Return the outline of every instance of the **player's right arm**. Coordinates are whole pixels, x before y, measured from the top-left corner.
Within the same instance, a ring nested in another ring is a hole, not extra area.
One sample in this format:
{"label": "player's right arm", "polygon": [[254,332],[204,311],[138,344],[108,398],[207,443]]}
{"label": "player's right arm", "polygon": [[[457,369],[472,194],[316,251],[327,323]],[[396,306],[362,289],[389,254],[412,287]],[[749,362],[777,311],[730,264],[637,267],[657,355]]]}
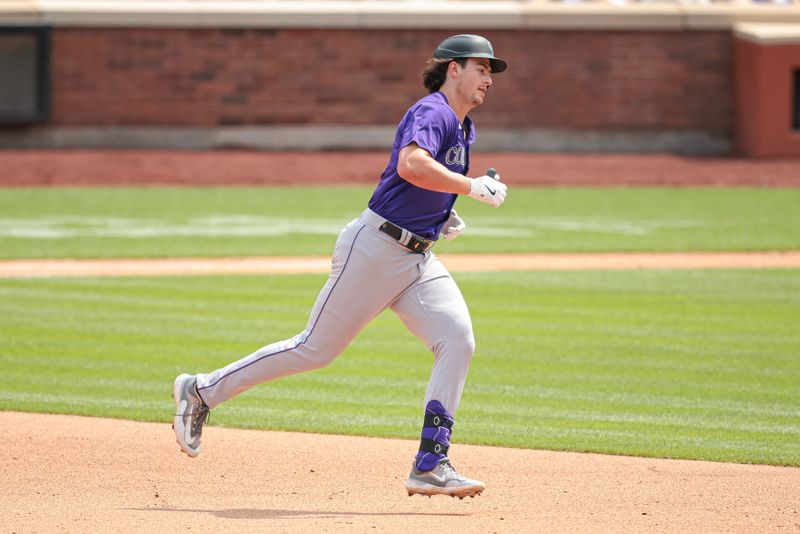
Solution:
{"label": "player's right arm", "polygon": [[506,194],[506,186],[496,178],[485,176],[471,178],[451,171],[435,160],[429,152],[415,143],[411,143],[400,151],[398,158],[397,171],[400,177],[418,187],[439,192],[459,194],[465,194],[477,200],[488,204],[494,207],[499,207],[504,201]]}
{"label": "player's right arm", "polygon": [[415,143],[411,143],[400,151],[398,158],[397,171],[400,177],[414,185],[421,188],[439,192],[461,194],[469,194],[471,179],[461,174],[453,172],[435,160],[429,152]]}

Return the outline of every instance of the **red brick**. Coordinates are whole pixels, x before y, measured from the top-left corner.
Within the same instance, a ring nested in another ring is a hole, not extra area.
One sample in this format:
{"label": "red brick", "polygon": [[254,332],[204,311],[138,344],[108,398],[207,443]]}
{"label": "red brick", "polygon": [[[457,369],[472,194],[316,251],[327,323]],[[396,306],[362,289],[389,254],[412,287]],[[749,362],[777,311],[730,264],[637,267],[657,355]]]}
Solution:
{"label": "red brick", "polygon": [[[173,124],[177,125],[262,124],[394,124],[408,105],[425,93],[419,76],[425,61],[447,32],[402,30],[323,30],[301,29],[272,30],[170,29],[56,29],[53,33],[53,122],[57,124]],[[473,112],[480,125],[497,127],[652,128],[696,129],[730,134],[732,109],[731,36],[726,32],[522,31],[483,32],[510,66],[507,72],[496,76],[487,107]]]}

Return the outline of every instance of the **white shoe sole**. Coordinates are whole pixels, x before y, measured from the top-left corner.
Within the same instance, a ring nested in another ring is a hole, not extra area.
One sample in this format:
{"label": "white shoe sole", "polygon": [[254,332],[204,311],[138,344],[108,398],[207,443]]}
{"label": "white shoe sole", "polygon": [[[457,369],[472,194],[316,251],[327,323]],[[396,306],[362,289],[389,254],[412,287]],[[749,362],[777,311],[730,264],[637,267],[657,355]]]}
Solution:
{"label": "white shoe sole", "polygon": [[[183,439],[186,429],[183,423],[183,417],[179,415],[175,415],[172,427],[175,433],[177,442],[184,453],[193,458],[199,455],[199,449],[193,449],[188,446]],[[173,388],[172,397],[176,404],[176,414],[180,413],[181,409],[179,399],[184,380],[191,377],[193,375],[185,374],[181,374],[175,380]]]}
{"label": "white shoe sole", "polygon": [[485,488],[485,485],[472,485],[449,487],[440,487],[429,484],[412,481],[407,481],[405,487],[410,497],[414,495],[424,495],[430,497],[434,495],[446,495],[452,497],[457,497],[462,500],[466,497],[474,498],[476,495],[480,495]]}

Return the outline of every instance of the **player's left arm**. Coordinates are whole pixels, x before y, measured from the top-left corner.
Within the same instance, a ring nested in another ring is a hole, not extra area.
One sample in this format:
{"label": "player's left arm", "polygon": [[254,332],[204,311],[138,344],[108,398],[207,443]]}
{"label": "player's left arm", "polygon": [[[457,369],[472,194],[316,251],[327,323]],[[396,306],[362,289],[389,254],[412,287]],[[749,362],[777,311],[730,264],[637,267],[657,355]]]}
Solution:
{"label": "player's left arm", "polygon": [[442,225],[440,232],[446,240],[454,240],[467,226],[465,222],[457,213],[455,209],[451,209],[448,220]]}

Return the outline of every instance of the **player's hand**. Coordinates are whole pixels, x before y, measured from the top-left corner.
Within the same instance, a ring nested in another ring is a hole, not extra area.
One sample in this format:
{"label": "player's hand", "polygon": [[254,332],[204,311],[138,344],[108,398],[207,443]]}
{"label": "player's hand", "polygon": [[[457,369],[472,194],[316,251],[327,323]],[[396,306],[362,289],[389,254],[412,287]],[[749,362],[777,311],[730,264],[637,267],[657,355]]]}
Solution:
{"label": "player's hand", "polygon": [[466,227],[464,220],[459,217],[455,209],[450,211],[450,216],[441,229],[441,233],[446,240],[454,240]]}
{"label": "player's hand", "polygon": [[471,180],[469,196],[477,200],[488,204],[496,208],[500,206],[505,200],[507,193],[507,186],[503,183],[499,181],[500,174],[496,174],[493,176],[485,175]]}

